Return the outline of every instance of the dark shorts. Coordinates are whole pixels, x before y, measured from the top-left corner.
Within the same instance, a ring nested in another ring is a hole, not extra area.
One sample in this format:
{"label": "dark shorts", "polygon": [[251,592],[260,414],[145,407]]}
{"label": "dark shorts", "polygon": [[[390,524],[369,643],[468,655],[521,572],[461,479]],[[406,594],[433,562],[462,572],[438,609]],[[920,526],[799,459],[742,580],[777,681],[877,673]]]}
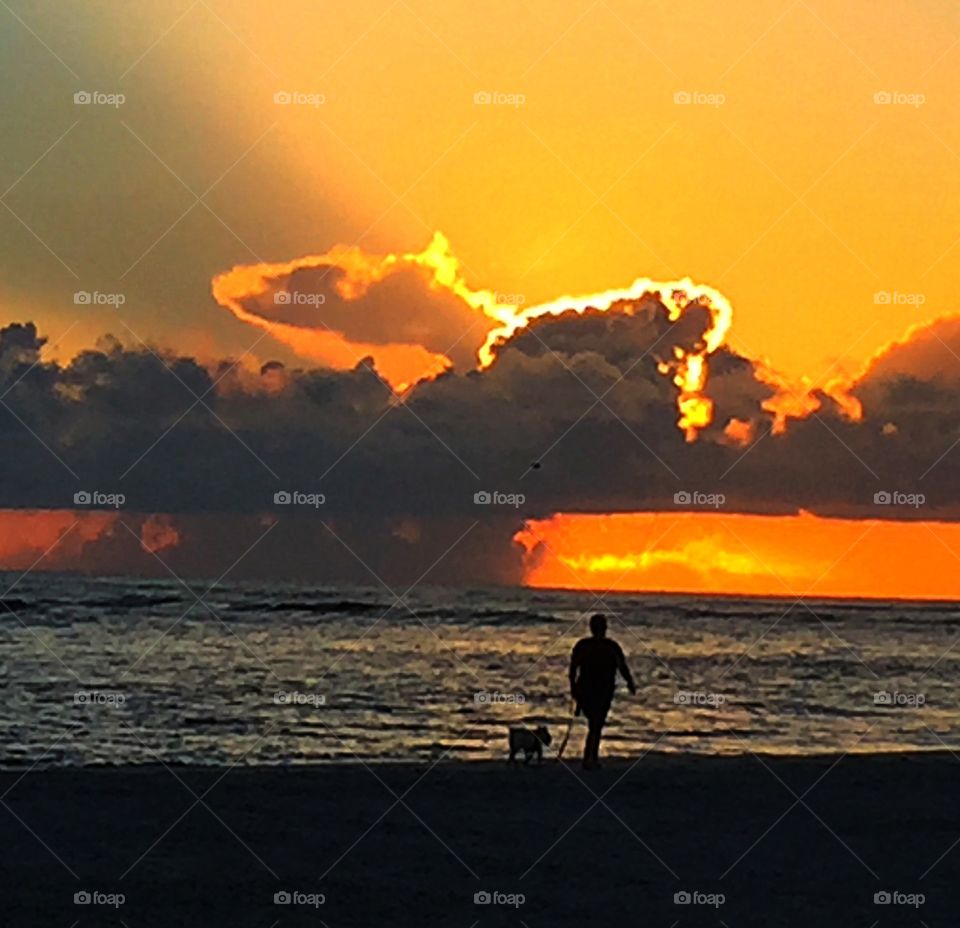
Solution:
{"label": "dark shorts", "polygon": [[589,722],[603,724],[611,706],[613,693],[600,692],[602,693],[582,693],[578,699],[580,710],[584,716]]}

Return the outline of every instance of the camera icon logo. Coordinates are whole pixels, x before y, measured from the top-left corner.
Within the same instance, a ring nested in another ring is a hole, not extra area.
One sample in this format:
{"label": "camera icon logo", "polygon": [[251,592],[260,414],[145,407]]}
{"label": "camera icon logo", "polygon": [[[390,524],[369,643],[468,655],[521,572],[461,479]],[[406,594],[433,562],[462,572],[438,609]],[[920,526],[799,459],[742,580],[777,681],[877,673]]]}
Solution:
{"label": "camera icon logo", "polygon": [[888,905],[892,903],[892,898],[890,893],[886,891],[879,891],[874,894],[874,903],[880,905]]}
{"label": "camera icon logo", "polygon": [[278,291],[274,296],[274,300],[275,304],[283,305],[290,304],[292,300],[291,294],[287,291]]}
{"label": "camera icon logo", "polygon": [[674,894],[674,904],[681,905],[689,905],[692,901],[691,894],[686,891],[680,891]]}
{"label": "camera icon logo", "polygon": [[274,894],[274,904],[283,905],[288,905],[292,903],[292,898],[290,893],[286,891],[279,891]]}
{"label": "camera icon logo", "polygon": [[675,493],[673,499],[675,505],[689,505],[692,501],[691,492],[684,490]]}
{"label": "camera icon logo", "polygon": [[885,91],[879,91],[874,93],[873,98],[875,104],[886,105],[891,104],[892,100],[892,93]]}
{"label": "camera icon logo", "polygon": [[280,105],[290,105],[292,102],[292,96],[290,92],[278,91],[273,96],[274,103]]}
{"label": "camera icon logo", "polygon": [[79,491],[74,494],[73,499],[75,505],[90,505],[92,501],[91,493],[87,491]]}
{"label": "camera icon logo", "polygon": [[676,91],[673,96],[673,103],[681,105],[689,105],[692,101],[691,93],[687,91]]}
{"label": "camera icon logo", "polygon": [[486,91],[476,91],[473,97],[473,103],[480,105],[486,105],[492,103],[492,96],[490,92]]}
{"label": "camera icon logo", "polygon": [[90,292],[84,291],[76,291],[73,298],[76,305],[89,305],[92,301],[92,296]]}
{"label": "camera icon logo", "polygon": [[490,492],[483,490],[475,493],[473,499],[475,504],[482,505],[489,505],[492,501],[492,496]]}
{"label": "camera icon logo", "polygon": [[879,491],[873,495],[874,504],[881,505],[890,505],[892,502],[892,497],[890,491]]}
{"label": "camera icon logo", "polygon": [[84,91],[78,91],[73,96],[73,100],[76,105],[89,105],[92,101],[92,96],[90,92]]}
{"label": "camera icon logo", "polygon": [[286,491],[279,491],[274,494],[274,505],[291,505],[292,499],[290,492]]}
{"label": "camera icon logo", "polygon": [[892,694],[886,691],[879,691],[874,694],[874,705],[892,705],[893,701]]}
{"label": "camera icon logo", "polygon": [[474,894],[474,904],[479,905],[487,905],[491,904],[492,900],[491,894],[486,891],[479,891]]}
{"label": "camera icon logo", "polygon": [[92,903],[92,898],[90,893],[86,891],[79,891],[74,894],[74,904],[81,905],[88,905]]}

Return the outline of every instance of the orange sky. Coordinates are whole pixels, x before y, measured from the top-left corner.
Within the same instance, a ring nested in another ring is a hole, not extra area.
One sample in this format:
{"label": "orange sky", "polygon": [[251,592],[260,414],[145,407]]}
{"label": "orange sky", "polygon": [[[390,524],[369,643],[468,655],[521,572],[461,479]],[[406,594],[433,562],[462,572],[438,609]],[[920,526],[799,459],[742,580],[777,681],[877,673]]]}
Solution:
{"label": "orange sky", "polygon": [[[339,15],[323,31],[292,37],[285,24],[264,22],[241,1],[234,15],[249,29],[265,62],[278,62],[295,87],[323,90],[328,100],[318,113],[303,107],[285,114],[279,131],[298,139],[286,152],[291,180],[315,171],[330,178],[349,211],[362,217],[364,246],[386,250],[419,249],[436,229],[444,232],[465,264],[470,285],[525,294],[528,304],[625,285],[640,275],[665,280],[686,276],[721,289],[736,307],[735,348],[768,358],[787,374],[820,380],[835,365],[851,369],[910,324],[956,310],[951,269],[958,231],[952,204],[960,194],[959,54],[950,45],[960,13],[946,3],[905,3],[878,9],[874,3],[825,0],[792,6],[763,0],[730,6],[696,0],[658,12],[617,0],[592,6],[571,1],[517,5],[496,1],[482,6],[420,2],[390,9],[373,1],[358,5],[381,20]],[[310,52],[317,41],[333,51],[350,35],[357,41],[320,79]],[[475,106],[472,94],[483,89],[524,95],[522,106]],[[696,90],[724,95],[722,106],[676,105],[674,93]],[[876,105],[875,92],[923,93],[923,105]],[[923,303],[877,303],[876,293],[919,294]]]}
{"label": "orange sky", "polygon": [[960,525],[941,523],[824,519],[805,514],[793,518],[724,514],[646,514],[564,515],[530,523],[515,539],[527,549],[528,583],[533,586],[587,589],[599,594],[612,590],[631,590],[815,597],[930,598],[954,599],[960,597]]}
{"label": "orange sky", "polygon": [[81,566],[84,546],[108,533],[117,521],[116,513],[97,511],[79,513],[67,510],[9,510],[0,512],[0,570],[20,570],[62,568],[69,569]]}
{"label": "orange sky", "polygon": [[[960,525],[932,522],[847,521],[810,516],[780,517],[693,513],[684,515],[642,513],[605,515],[560,515],[528,523],[515,539],[526,552],[527,584],[534,587],[580,589],[600,595],[612,591],[654,591],[781,596],[943,599],[960,599]],[[0,513],[3,543],[0,549],[0,570],[83,569],[85,546],[111,538],[117,519],[116,513],[19,510]],[[143,543],[155,550],[180,543],[175,529],[166,517],[149,517],[142,526]]]}
{"label": "orange sky", "polygon": [[[286,260],[346,243],[383,253],[420,250],[437,229],[447,234],[472,286],[524,294],[528,304],[625,285],[639,276],[668,280],[687,276],[724,292],[737,309],[733,346],[794,375],[821,380],[833,365],[851,369],[910,324],[956,310],[954,287],[960,183],[959,7],[947,0],[913,0],[880,6],[869,0],[751,0],[731,6],[702,0],[638,6],[626,0],[532,0],[360,1],[332,8],[307,0],[286,0],[282,17],[258,0],[150,0],[134,5],[107,0],[95,10],[51,8],[28,17],[28,24],[78,75],[129,96],[122,113],[91,113],[13,189],[8,203],[87,288],[128,293],[128,323],[139,335],[186,350],[242,352],[258,335],[217,307],[208,296],[209,279],[234,264]],[[3,281],[3,313],[11,319],[37,318],[72,351],[117,324],[113,310],[95,306],[79,315],[68,298],[79,284],[11,214],[0,225],[10,264]],[[77,117],[67,92],[78,82],[23,28],[9,64],[44,88],[39,100],[9,114],[12,140],[4,177],[13,184]],[[277,106],[274,93],[295,90],[324,96],[321,106]],[[477,91],[523,94],[522,106],[474,104]],[[722,106],[676,104],[676,93],[723,94]],[[920,106],[874,103],[875,93],[923,94]],[[256,361],[287,355],[287,347],[268,338],[253,351]],[[923,301],[876,303],[875,294],[897,292]],[[197,194],[217,181],[203,205],[182,216]],[[98,236],[85,235],[91,216],[103,218]],[[91,31],[89,16],[108,18],[111,27]]]}

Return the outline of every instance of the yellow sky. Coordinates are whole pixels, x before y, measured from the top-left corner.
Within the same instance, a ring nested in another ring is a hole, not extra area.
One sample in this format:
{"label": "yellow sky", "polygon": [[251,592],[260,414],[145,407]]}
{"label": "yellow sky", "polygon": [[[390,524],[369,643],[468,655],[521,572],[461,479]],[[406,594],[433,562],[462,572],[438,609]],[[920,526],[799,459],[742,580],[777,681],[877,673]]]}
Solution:
{"label": "yellow sky", "polygon": [[[733,346],[795,374],[820,379],[832,364],[851,368],[910,325],[958,309],[951,291],[960,227],[954,206],[960,193],[960,8],[947,0],[748,0],[734,4],[613,0],[489,0],[364,0],[332,7],[305,0],[266,4],[260,0],[152,0],[137,5],[107,0],[85,9],[46,3],[22,14],[30,30],[8,15],[3,50],[16,79],[35,88],[29,103],[10,100],[11,147],[0,166],[13,214],[2,216],[4,318],[36,318],[54,335],[75,324],[67,339],[71,349],[116,325],[109,310],[93,309],[79,318],[58,290],[123,288],[137,333],[185,349],[238,353],[256,335],[212,303],[208,281],[233,264],[285,260],[347,242],[384,252],[422,249],[435,229],[446,233],[473,286],[524,294],[529,304],[621,286],[640,276],[666,280],[687,276],[725,292],[736,309]],[[125,91],[129,100],[120,112],[86,110],[67,138],[43,154],[79,115],[70,100],[78,87]],[[277,106],[273,94],[291,90],[324,95],[321,106]],[[524,96],[522,106],[473,103],[481,91]],[[260,361],[284,350],[266,341],[255,352]],[[894,292],[910,298],[877,303],[874,294]],[[215,183],[201,205],[184,215],[196,196]],[[887,105],[873,102],[877,93],[898,95]],[[703,102],[678,105],[684,92]]]}
{"label": "yellow sky", "polygon": [[[292,182],[311,174],[355,216],[365,245],[387,249],[420,246],[432,229],[443,229],[468,267],[472,284],[527,294],[528,303],[616,286],[641,275],[667,279],[688,275],[727,292],[736,309],[734,344],[746,353],[764,355],[791,374],[817,377],[834,362],[852,367],[910,324],[957,309],[950,291],[960,225],[952,205],[960,193],[960,116],[956,91],[960,53],[953,45],[960,12],[946,3],[753,2],[740,4],[585,2],[411,3],[362,3],[350,14],[303,14],[317,27],[291,31],[288,19],[263,20],[260,4],[237,5],[234,19],[264,62],[294,87],[326,94],[325,106],[284,111],[280,130],[299,140],[288,154]],[[522,106],[473,104],[477,89],[524,95]],[[674,103],[675,93],[722,94],[721,105]],[[899,103],[875,104],[876,93],[924,95]],[[877,303],[877,292],[922,295],[907,302]],[[276,78],[261,66],[267,84]]]}

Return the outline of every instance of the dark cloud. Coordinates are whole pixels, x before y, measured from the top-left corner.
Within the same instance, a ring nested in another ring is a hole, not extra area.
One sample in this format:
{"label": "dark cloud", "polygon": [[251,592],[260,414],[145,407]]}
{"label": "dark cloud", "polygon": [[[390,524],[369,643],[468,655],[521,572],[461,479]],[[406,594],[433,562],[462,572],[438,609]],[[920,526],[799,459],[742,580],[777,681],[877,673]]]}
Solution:
{"label": "dark cloud", "polygon": [[[655,298],[610,309],[541,317],[498,349],[496,362],[485,371],[450,372],[420,385],[401,403],[368,359],[349,371],[291,370],[269,363],[256,375],[225,362],[212,371],[194,359],[106,342],[63,365],[40,361],[42,341],[32,325],[10,326],[0,333],[0,430],[0,507],[69,509],[78,490],[125,494],[119,518],[132,520],[133,534],[113,526],[95,555],[86,544],[87,564],[131,563],[119,554],[147,535],[164,543],[154,549],[177,571],[216,575],[270,527],[270,538],[244,559],[242,573],[403,584],[420,578],[449,582],[517,582],[519,553],[509,540],[526,519],[560,512],[677,511],[672,498],[681,489],[724,493],[727,512],[788,513],[803,509],[826,516],[957,519],[960,479],[949,449],[960,437],[957,373],[960,329],[954,318],[935,323],[882,353],[850,390],[864,408],[860,421],[850,420],[835,400],[818,393],[819,410],[805,419],[791,419],[785,434],[771,434],[774,416],[763,408],[773,394],[752,361],[722,347],[711,356],[707,392],[714,403],[714,422],[691,444],[677,426],[677,390],[657,364],[699,344],[709,319],[695,309],[672,325]],[[927,503],[920,509],[873,504],[880,490],[924,493]],[[741,445],[725,440],[724,428],[732,418],[753,425],[753,440]],[[484,490],[525,496],[523,503],[476,504],[473,495]],[[324,503],[274,504],[279,490],[324,495]],[[144,523],[148,513],[169,513],[169,521]],[[141,549],[134,560],[143,565],[153,556]]]}
{"label": "dark cloud", "polygon": [[301,356],[343,368],[345,358],[356,358],[358,350],[375,354],[386,377],[391,348],[396,362],[396,348],[407,348],[405,373],[390,369],[392,382],[408,383],[452,365],[462,371],[475,367],[478,351],[496,322],[477,308],[479,296],[466,288],[446,240],[439,233],[421,255],[374,256],[355,248],[338,247],[323,255],[304,257],[291,262],[237,267],[213,279],[213,297],[241,320],[264,329]]}
{"label": "dark cloud", "polygon": [[246,309],[268,320],[292,325],[309,330],[332,330],[351,342],[379,345],[401,344],[420,345],[433,353],[447,356],[460,369],[470,369],[475,363],[477,350],[494,323],[478,313],[450,291],[430,286],[432,276],[419,267],[403,267],[365,288],[362,299],[345,299],[339,288],[350,281],[346,271],[334,267],[300,269],[281,281],[267,293],[243,300]]}

